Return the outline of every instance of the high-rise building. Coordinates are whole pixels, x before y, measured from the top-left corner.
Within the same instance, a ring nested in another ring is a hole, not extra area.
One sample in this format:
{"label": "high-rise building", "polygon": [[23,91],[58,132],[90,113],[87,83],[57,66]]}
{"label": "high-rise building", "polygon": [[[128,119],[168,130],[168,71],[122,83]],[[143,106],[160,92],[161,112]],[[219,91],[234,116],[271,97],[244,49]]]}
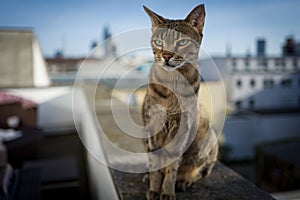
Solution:
{"label": "high-rise building", "polygon": [[266,56],[266,40],[264,39],[258,39],[257,42],[257,56]]}

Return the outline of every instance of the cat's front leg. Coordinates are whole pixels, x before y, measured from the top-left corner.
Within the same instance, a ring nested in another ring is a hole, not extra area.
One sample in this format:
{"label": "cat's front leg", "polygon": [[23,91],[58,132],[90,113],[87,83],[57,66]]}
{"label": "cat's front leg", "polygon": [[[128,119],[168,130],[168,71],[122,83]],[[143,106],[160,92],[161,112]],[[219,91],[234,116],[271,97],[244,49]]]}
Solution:
{"label": "cat's front leg", "polygon": [[150,170],[157,169],[159,170],[157,170],[149,172],[149,189],[146,195],[147,199],[150,200],[159,200],[160,196],[162,180],[162,175],[160,170],[158,166],[156,166],[160,164],[160,160],[159,159],[156,155],[150,154],[149,157],[149,164]]}
{"label": "cat's front leg", "polygon": [[[175,187],[177,176],[178,169],[180,165],[181,160],[181,156],[189,146],[194,137],[194,135],[192,129],[193,117],[192,117],[194,113],[188,112],[184,112],[186,113],[181,113],[181,118],[178,129],[177,130],[176,137],[172,139],[174,143],[169,147],[171,148],[166,148],[166,155],[167,159],[175,160],[173,162],[164,169],[165,174],[164,179],[162,185],[160,200],[175,200],[176,198],[175,191]],[[171,135],[175,134],[173,133],[176,129],[171,128],[170,131],[170,135]],[[178,126],[178,122],[173,125]]]}
{"label": "cat's front leg", "polygon": [[175,200],[176,198],[175,192],[175,188],[177,173],[179,166],[180,160],[178,159],[164,169],[165,173],[165,174],[161,189],[161,193],[160,200]]}
{"label": "cat's front leg", "polygon": [[158,170],[149,173],[149,188],[146,195],[147,196],[147,200],[159,200],[160,196],[160,190],[162,179],[162,175],[160,171]]}

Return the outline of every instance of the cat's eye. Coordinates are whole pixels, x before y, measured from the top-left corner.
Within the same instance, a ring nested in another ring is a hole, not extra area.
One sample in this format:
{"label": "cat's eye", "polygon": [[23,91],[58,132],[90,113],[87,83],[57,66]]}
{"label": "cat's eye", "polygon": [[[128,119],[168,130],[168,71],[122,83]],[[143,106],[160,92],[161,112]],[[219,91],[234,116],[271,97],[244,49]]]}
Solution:
{"label": "cat's eye", "polygon": [[176,43],[180,46],[184,46],[187,45],[189,41],[187,39],[183,39],[179,41]]}
{"label": "cat's eye", "polygon": [[156,46],[163,46],[163,42],[160,40],[155,40],[153,41]]}

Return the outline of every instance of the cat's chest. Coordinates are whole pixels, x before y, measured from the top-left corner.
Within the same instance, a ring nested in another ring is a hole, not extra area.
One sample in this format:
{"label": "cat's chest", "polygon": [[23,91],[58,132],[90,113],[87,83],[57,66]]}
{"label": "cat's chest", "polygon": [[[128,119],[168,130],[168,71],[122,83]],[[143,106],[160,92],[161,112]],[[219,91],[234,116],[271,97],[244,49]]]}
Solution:
{"label": "cat's chest", "polygon": [[181,100],[186,100],[190,97],[195,98],[196,93],[197,94],[200,83],[199,72],[192,67],[183,67],[182,72],[175,70],[171,71],[167,71],[158,65],[154,64],[150,72],[148,81],[148,85],[151,93],[159,98],[163,99],[167,99],[171,104],[173,104]]}
{"label": "cat's chest", "polygon": [[150,95],[152,100],[147,102],[151,105],[160,105],[164,112],[170,115],[170,121],[173,116],[171,116],[179,113],[179,114],[183,112],[189,112],[197,110],[197,96],[194,96],[196,95],[186,97],[174,92],[168,88],[161,86],[158,83],[158,88],[155,88],[156,86],[149,87],[148,92]]}
{"label": "cat's chest", "polygon": [[180,125],[180,123],[186,123],[184,119],[181,118],[181,114],[180,113],[176,114],[169,114],[167,113],[164,120],[165,120],[162,125],[162,127],[160,131],[159,131],[151,138],[150,139],[155,146],[157,147],[161,147],[163,146],[172,140],[178,132],[178,129]]}

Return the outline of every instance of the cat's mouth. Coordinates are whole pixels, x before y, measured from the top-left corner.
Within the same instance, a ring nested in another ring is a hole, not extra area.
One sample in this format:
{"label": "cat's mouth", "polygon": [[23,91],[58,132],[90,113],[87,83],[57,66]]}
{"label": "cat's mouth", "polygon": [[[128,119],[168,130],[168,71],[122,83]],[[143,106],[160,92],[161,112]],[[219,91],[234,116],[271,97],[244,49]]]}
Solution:
{"label": "cat's mouth", "polygon": [[176,69],[182,66],[183,66],[184,62],[185,63],[184,61],[180,61],[180,62],[178,61],[174,62],[176,61],[171,62],[169,61],[170,62],[165,61],[164,63],[161,63],[161,67],[169,71],[175,70]]}
{"label": "cat's mouth", "polygon": [[168,71],[172,71],[176,69],[178,67],[175,65],[171,65],[170,63],[166,62],[164,63],[162,63],[161,67],[166,70]]}
{"label": "cat's mouth", "polygon": [[165,66],[173,68],[177,66],[173,64],[168,63],[170,62],[165,62],[164,64]]}

